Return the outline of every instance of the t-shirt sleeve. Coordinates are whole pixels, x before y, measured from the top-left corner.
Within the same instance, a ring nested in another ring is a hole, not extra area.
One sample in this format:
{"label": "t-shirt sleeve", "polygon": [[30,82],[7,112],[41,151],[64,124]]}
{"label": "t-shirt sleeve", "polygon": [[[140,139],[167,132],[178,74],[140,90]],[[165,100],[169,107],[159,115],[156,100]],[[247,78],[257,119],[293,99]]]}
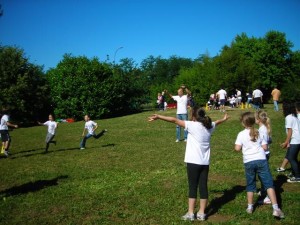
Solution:
{"label": "t-shirt sleeve", "polygon": [[239,133],[235,142],[235,145],[239,145],[242,146],[241,134]]}

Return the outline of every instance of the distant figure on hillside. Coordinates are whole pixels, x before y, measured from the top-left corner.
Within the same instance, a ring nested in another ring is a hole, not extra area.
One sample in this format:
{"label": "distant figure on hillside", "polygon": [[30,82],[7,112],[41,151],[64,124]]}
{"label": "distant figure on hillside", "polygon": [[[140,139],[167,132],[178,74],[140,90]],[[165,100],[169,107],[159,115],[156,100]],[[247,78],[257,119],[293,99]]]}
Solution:
{"label": "distant figure on hillside", "polygon": [[263,100],[262,95],[263,97],[263,92],[262,94],[261,90],[257,89],[255,89],[252,94],[253,102],[253,107],[257,110],[259,110],[262,106]]}
{"label": "distant figure on hillside", "polygon": [[236,106],[239,107],[240,107],[240,106],[242,102],[242,94],[240,90],[238,89],[236,89],[236,93],[237,91],[236,96]]}
{"label": "distant figure on hillside", "polygon": [[[178,95],[174,96],[173,95],[169,93],[169,96],[174,99],[177,103],[177,119],[183,120],[186,121],[188,120],[188,103],[189,97],[191,93],[185,85],[183,85],[177,90]],[[176,125],[176,142],[179,142],[181,139],[181,127],[178,125]],[[186,143],[187,139],[187,131],[184,131],[184,140]],[[184,90],[187,94],[185,96],[184,94]],[[166,92],[167,94],[167,91]]]}
{"label": "distant figure on hillside", "polygon": [[10,152],[9,153],[9,149],[11,141],[11,140],[8,129],[9,125],[11,127],[18,128],[18,125],[12,124],[9,119],[9,114],[7,109],[4,109],[2,113],[2,115],[0,125],[0,131],[2,142],[2,147],[4,151],[4,155],[7,157],[8,157]]}
{"label": "distant figure on hillside", "polygon": [[[83,138],[80,144],[80,148],[81,150],[85,149],[86,144],[86,140],[92,137],[94,137],[96,139],[100,138],[103,135],[107,132],[107,129],[103,129],[97,136],[95,132],[95,131],[98,127],[98,124],[95,122],[91,120],[89,115],[85,115],[84,117],[85,123],[84,129],[82,135]],[[85,132],[87,131],[87,133],[85,136]]]}
{"label": "distant figure on hillside", "polygon": [[53,141],[53,139],[54,139],[57,126],[57,122],[54,121],[54,118],[52,114],[50,114],[48,118],[49,120],[44,123],[42,123],[38,122],[39,126],[40,125],[48,126],[48,130],[45,141],[46,142],[46,146],[45,151],[47,154],[49,147],[50,143],[52,143],[56,145],[56,141]]}
{"label": "distant figure on hillside", "polygon": [[225,112],[225,105],[227,97],[227,93],[222,87],[217,93],[218,98],[220,103],[220,110],[221,112]]}
{"label": "distant figure on hillside", "polygon": [[276,89],[278,88],[276,87],[275,86],[271,93],[273,99],[274,109],[275,111],[279,111],[278,102],[281,94],[280,90]]}
{"label": "distant figure on hillside", "polygon": [[[155,114],[149,117],[149,121],[162,120],[167,122],[174,123],[178,126],[183,127],[188,132],[185,156],[184,160],[186,164],[187,168],[188,179],[189,189],[188,208],[188,212],[182,217],[183,220],[187,220],[192,221],[196,219],[202,221],[206,220],[205,210],[208,203],[208,188],[207,184],[210,160],[210,142],[211,136],[217,125],[218,125],[224,122],[230,117],[225,113],[223,118],[214,122],[206,115],[205,110],[196,106],[192,110],[192,121],[181,120],[177,118],[164,116]],[[194,211],[197,199],[197,193],[199,189],[200,197],[199,210],[195,219]]]}

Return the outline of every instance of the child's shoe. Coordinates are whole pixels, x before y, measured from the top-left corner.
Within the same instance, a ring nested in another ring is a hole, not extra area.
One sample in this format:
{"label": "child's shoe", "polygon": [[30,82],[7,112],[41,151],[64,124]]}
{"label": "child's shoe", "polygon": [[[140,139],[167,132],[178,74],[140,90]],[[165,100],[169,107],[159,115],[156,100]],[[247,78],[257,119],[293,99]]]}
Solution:
{"label": "child's shoe", "polygon": [[194,218],[194,214],[192,214],[186,213],[183,217],[182,215],[182,220],[189,221],[194,221],[195,217]]}

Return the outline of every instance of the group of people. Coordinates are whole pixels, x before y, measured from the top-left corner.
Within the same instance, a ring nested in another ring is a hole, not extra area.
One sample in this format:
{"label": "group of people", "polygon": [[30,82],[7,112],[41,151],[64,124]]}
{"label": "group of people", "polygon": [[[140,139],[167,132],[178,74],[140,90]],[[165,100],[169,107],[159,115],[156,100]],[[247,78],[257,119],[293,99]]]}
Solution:
{"label": "group of people", "polygon": [[[0,132],[2,143],[1,153],[8,157],[10,153],[9,149],[11,141],[11,138],[9,134],[9,127],[18,128],[18,125],[16,125],[10,122],[8,110],[4,109],[2,113],[0,124]],[[96,122],[92,121],[89,115],[85,115],[84,118],[85,124],[84,129],[82,134],[82,138],[80,142],[80,149],[83,150],[85,149],[87,139],[93,137],[97,139],[104,135],[107,131],[107,129],[103,129],[100,133],[96,134],[96,129],[98,128],[98,124]],[[46,144],[45,149],[45,153],[47,153],[50,145],[52,142],[55,146],[57,142],[54,139],[58,125],[58,124],[54,119],[54,117],[51,113],[48,118],[48,121],[44,122],[45,123],[38,122],[39,125],[43,125],[48,127],[45,142]]]}
{"label": "group of people", "polygon": [[[207,216],[205,213],[208,201],[208,175],[210,160],[210,140],[213,132],[218,125],[228,120],[229,117],[227,113],[220,119],[213,122],[206,114],[205,110],[199,107],[192,108],[191,121],[188,120],[187,105],[186,101],[190,91],[184,87],[179,87],[177,96],[170,95],[177,103],[177,117],[172,117],[155,114],[149,117],[149,121],[161,120],[176,124],[176,142],[180,141],[180,127],[184,128],[184,140],[187,141],[184,161],[187,166],[187,172],[189,188],[188,207],[188,211],[181,219],[192,221],[196,219],[202,221],[206,220]],[[242,151],[245,170],[247,198],[247,205],[246,212],[252,215],[254,208],[254,194],[256,191],[256,177],[258,176],[261,183],[261,194],[264,198],[262,203],[267,204],[272,204],[272,215],[279,218],[284,218],[284,214],[278,205],[272,177],[268,162],[270,155],[270,149],[269,147],[272,142],[270,120],[266,112],[259,109],[254,112],[246,112],[241,115],[241,122],[244,129],[238,133],[234,148],[237,152]],[[298,163],[298,154],[300,150],[300,104],[284,104],[283,109],[285,117],[285,126],[287,134],[285,142],[280,146],[287,149],[285,160],[291,163],[292,169],[292,173],[287,181],[290,183],[300,182],[300,173]],[[220,99],[221,105],[225,105],[226,91],[222,89],[217,93]],[[198,188],[200,195],[199,210],[195,215],[194,211],[197,197]],[[187,94],[183,95],[185,89]],[[255,128],[257,123],[259,129]],[[254,99],[258,97],[254,94]]]}

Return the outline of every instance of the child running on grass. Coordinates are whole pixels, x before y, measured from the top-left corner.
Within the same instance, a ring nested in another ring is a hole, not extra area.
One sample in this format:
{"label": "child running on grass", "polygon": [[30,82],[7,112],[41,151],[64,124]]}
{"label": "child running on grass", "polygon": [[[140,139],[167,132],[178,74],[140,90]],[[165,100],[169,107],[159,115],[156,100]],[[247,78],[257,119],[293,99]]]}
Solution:
{"label": "child running on grass", "polygon": [[50,143],[52,143],[56,145],[56,141],[53,141],[53,139],[54,139],[57,126],[57,122],[54,121],[54,118],[52,114],[50,114],[48,118],[49,120],[44,123],[42,123],[38,122],[39,126],[40,125],[48,126],[48,130],[45,141],[46,143],[45,151],[47,154],[49,147]]}
{"label": "child running on grass", "polygon": [[208,202],[208,189],[207,185],[209,168],[210,158],[210,143],[211,135],[217,125],[221,124],[229,118],[226,113],[223,118],[214,122],[211,121],[210,117],[207,116],[204,109],[196,107],[192,108],[192,121],[187,121],[178,119],[174,117],[162,116],[163,115],[154,114],[153,116],[149,117],[149,121],[153,121],[159,119],[168,122],[174,123],[179,126],[184,128],[188,132],[185,156],[184,160],[187,165],[187,169],[189,188],[188,211],[181,219],[186,220],[192,221],[195,219],[194,210],[196,202],[197,196],[197,190],[199,187],[200,197],[200,205],[199,210],[197,213],[196,218],[201,221],[204,221],[206,218],[205,210]]}
{"label": "child running on grass", "polygon": [[267,192],[272,204],[273,210],[273,216],[281,218],[285,218],[283,213],[278,206],[275,191],[273,185],[273,179],[269,169],[269,167],[264,149],[267,149],[267,144],[266,140],[262,140],[259,135],[258,130],[254,128],[255,122],[255,116],[253,112],[246,112],[242,114],[241,119],[242,124],[245,129],[239,133],[235,142],[235,150],[238,151],[242,150],[247,185],[246,186],[248,205],[246,212],[252,215],[253,211],[253,202],[254,192],[256,192],[256,176],[257,174]]}
{"label": "child running on grass", "polygon": [[[85,126],[82,135],[83,138],[80,144],[80,148],[81,150],[85,149],[86,144],[86,140],[90,138],[90,137],[94,137],[96,139],[100,138],[106,131],[107,133],[107,129],[102,130],[97,136],[95,132],[95,131],[98,127],[98,124],[95,122],[91,120],[89,115],[85,115],[84,118],[85,122]],[[87,130],[87,134],[85,136],[85,133]]]}
{"label": "child running on grass", "polygon": [[[270,149],[269,145],[272,143],[271,134],[271,127],[270,120],[266,112],[262,110],[260,110],[255,113],[256,121],[256,122],[259,126],[259,131],[258,129],[259,135],[261,140],[265,140],[266,144],[267,148],[266,146],[265,152],[267,161],[269,161],[270,155]],[[262,182],[261,191],[261,196],[264,197],[263,204],[271,204],[271,201],[267,194]]]}

